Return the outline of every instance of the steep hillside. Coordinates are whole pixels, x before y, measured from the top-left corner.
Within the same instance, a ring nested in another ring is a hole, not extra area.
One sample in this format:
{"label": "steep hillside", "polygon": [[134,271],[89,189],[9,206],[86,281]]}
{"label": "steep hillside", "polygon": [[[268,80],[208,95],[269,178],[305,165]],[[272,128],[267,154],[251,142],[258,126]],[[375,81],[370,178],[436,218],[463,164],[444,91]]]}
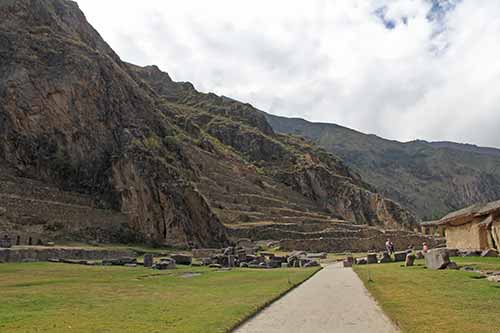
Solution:
{"label": "steep hillside", "polygon": [[[130,227],[145,241],[174,244],[216,245],[227,242],[225,230],[205,199],[189,181],[190,164],[184,159],[179,144],[157,141],[177,131],[162,112],[150,88],[142,84],[88,23],[75,2],[58,0],[31,1],[27,0],[13,1],[1,0],[0,8],[0,163],[15,171],[16,177],[33,179],[56,186],[68,192],[76,192],[93,197],[97,207],[127,213]],[[43,232],[52,233],[48,221]],[[103,220],[101,227],[105,229],[109,226]],[[26,231],[33,231],[25,225]],[[37,216],[41,221],[45,216]]]}
{"label": "steep hillside", "polygon": [[[412,227],[415,222],[414,216],[394,202],[376,193],[336,157],[298,138],[275,133],[261,112],[246,104],[212,94],[198,93],[190,83],[176,83],[154,66],[143,68],[122,62],[89,24],[74,2],[62,0],[0,0],[0,169],[13,183],[36,182],[37,186],[58,188],[57,203],[65,204],[67,197],[83,197],[89,208],[127,215],[123,239],[130,239],[130,232],[143,241],[171,245],[194,246],[216,246],[227,243],[232,234],[238,235],[242,228],[251,235],[264,225],[282,225],[286,227],[305,223],[324,224],[323,229],[342,220],[385,227]],[[53,219],[34,209],[29,212],[36,221],[36,228],[16,222],[15,215],[8,211],[0,221],[0,227],[58,237],[52,229]],[[93,220],[87,223],[91,229],[86,235],[74,233],[75,237],[92,238],[94,234],[113,233],[117,230],[103,220],[102,225]],[[26,197],[38,200],[33,191],[27,191]]]}
{"label": "steep hillside", "polygon": [[212,204],[224,223],[229,224],[250,222],[255,224],[283,222],[289,217],[299,220],[312,217],[307,213],[312,210],[315,217],[324,218],[332,217],[357,223],[393,227],[404,225],[410,227],[414,222],[414,218],[395,203],[373,192],[373,188],[362,181],[358,175],[353,173],[337,158],[321,149],[307,143],[302,139],[275,133],[261,112],[249,105],[224,97],[197,92],[190,83],[176,83],[167,75],[154,66],[143,68],[129,64],[131,69],[161,96],[163,105],[171,114],[174,123],[189,133],[198,149],[189,157],[196,162],[202,176],[197,183],[200,190]]}
{"label": "steep hillside", "polygon": [[500,149],[486,148],[449,142],[434,142],[416,141],[405,143],[383,139],[374,135],[367,135],[335,124],[313,123],[300,119],[288,118],[266,115],[269,122],[277,132],[294,134],[306,137],[343,159],[348,166],[359,172],[363,179],[376,187],[384,195],[398,202],[418,215],[421,219],[431,219],[441,217],[446,213],[477,202],[496,200],[500,198]]}

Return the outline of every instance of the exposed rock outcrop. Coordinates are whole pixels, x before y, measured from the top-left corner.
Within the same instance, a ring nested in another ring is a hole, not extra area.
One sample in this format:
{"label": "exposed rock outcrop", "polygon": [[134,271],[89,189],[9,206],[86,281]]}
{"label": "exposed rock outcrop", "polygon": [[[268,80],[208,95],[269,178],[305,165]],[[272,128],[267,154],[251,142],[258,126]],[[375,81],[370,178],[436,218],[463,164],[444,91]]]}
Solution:
{"label": "exposed rock outcrop", "polygon": [[148,241],[174,245],[211,245],[227,242],[224,229],[204,198],[181,171],[190,167],[178,156],[180,146],[163,144],[160,139],[175,131],[158,107],[151,90],[135,76],[86,21],[74,2],[58,0],[30,1],[0,1],[0,138],[0,159],[22,176],[56,184],[64,189],[93,195],[99,206],[129,213],[131,227]]}

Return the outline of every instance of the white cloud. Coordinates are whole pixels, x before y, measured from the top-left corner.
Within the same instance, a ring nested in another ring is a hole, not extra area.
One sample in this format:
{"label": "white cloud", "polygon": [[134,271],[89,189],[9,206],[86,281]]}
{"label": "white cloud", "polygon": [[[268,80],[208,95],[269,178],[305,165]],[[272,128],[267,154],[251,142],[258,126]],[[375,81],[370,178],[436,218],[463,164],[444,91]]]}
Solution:
{"label": "white cloud", "polygon": [[[200,90],[226,95],[250,103],[263,110],[280,115],[301,117],[314,121],[332,122],[360,130],[399,140],[423,139],[460,141],[500,147],[500,137],[496,128],[500,121],[500,44],[496,40],[500,34],[500,2],[496,0],[348,0],[273,0],[236,1],[170,0],[116,1],[78,0],[79,4],[89,20],[124,60],[141,65],[156,64],[177,80],[192,82]],[[438,11],[437,3],[448,11]]]}

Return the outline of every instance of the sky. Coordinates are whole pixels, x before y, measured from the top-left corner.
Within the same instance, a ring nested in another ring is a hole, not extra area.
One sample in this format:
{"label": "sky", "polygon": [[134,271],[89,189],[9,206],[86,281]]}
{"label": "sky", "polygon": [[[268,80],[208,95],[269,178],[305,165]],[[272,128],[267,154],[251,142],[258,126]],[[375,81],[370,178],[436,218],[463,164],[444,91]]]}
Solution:
{"label": "sky", "polygon": [[387,138],[403,141],[418,139],[433,141],[445,140],[500,148],[500,1],[496,0],[243,0],[122,0],[118,1],[76,0],[86,17],[123,60],[140,65],[156,65],[170,74],[175,81],[191,81],[198,90],[227,96],[245,102],[272,114],[302,118],[312,121],[334,123]]}

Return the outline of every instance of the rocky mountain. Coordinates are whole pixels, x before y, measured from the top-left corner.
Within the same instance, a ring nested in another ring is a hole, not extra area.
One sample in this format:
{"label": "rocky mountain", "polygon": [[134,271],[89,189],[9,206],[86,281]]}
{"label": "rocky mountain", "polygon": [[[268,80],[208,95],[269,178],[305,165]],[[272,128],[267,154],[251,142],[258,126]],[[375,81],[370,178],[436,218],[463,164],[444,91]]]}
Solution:
{"label": "rocky mountain", "polygon": [[384,195],[396,201],[413,212],[422,219],[433,219],[442,217],[447,213],[478,202],[494,201],[500,199],[500,150],[450,142],[437,142],[415,141],[405,143],[383,139],[377,136],[364,134],[335,124],[313,123],[300,119],[279,117],[271,115],[266,115],[267,120],[277,132],[297,135],[306,137],[344,160],[347,165],[358,172],[364,180],[375,186]]}
{"label": "rocky mountain", "polygon": [[396,203],[381,196],[338,158],[300,138],[275,132],[262,113],[251,106],[228,98],[197,92],[190,83],[176,83],[165,73],[153,66],[143,68],[123,62],[88,23],[75,2],[63,0],[0,0],[0,185],[0,195],[5,201],[0,210],[0,232],[36,233],[42,237],[70,239],[131,240],[181,246],[218,246],[244,234],[253,236],[271,225],[279,239],[279,232],[321,230],[337,225],[366,224],[389,228],[411,228],[415,222],[414,216]]}

